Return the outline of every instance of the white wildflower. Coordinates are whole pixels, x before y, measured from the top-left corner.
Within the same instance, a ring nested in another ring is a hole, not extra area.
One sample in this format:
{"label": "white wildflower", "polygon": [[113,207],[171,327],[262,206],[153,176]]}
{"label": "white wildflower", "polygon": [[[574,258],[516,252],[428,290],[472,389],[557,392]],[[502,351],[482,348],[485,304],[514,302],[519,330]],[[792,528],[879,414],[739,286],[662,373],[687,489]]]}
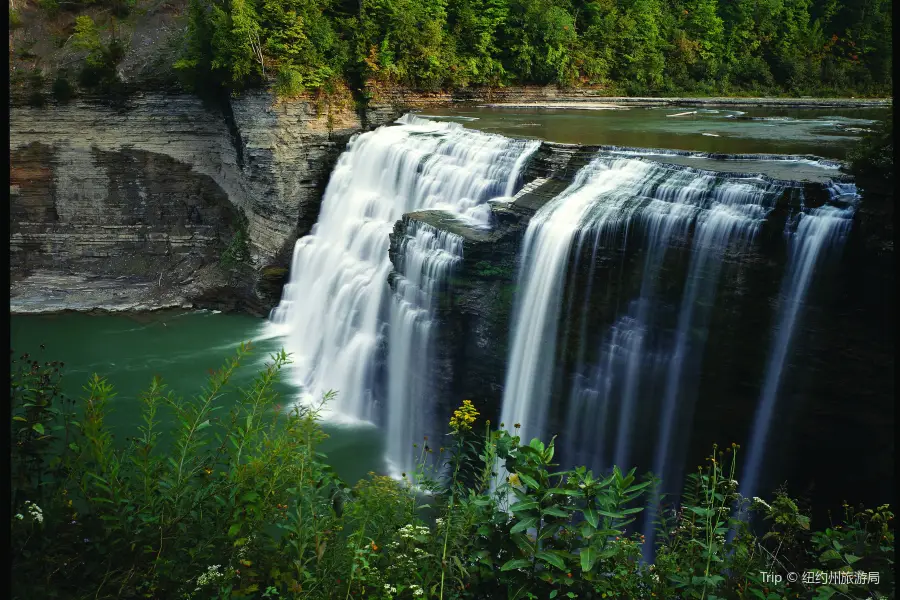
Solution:
{"label": "white wildflower", "polygon": [[27,511],[33,520],[39,522],[37,523],[42,523],[44,519],[43,517],[42,510],[39,506],[35,504],[30,501],[25,501],[25,507]]}
{"label": "white wildflower", "polygon": [[198,577],[197,584],[201,587],[219,580],[224,575],[219,571],[220,565],[212,565],[208,567],[207,571]]}
{"label": "white wildflower", "polygon": [[753,497],[753,503],[757,505],[761,506],[770,511],[771,507],[771,506],[759,497]]}

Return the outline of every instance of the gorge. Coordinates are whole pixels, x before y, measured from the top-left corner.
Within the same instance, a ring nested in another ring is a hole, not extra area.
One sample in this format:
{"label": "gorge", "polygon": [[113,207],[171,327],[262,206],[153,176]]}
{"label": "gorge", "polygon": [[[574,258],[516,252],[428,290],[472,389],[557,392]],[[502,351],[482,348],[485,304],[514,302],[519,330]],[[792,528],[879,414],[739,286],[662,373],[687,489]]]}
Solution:
{"label": "gorge", "polygon": [[[14,135],[13,275],[24,282],[55,266],[111,281],[140,274],[144,304],[274,312],[259,337],[284,346],[295,357],[289,373],[297,395],[314,400],[335,389],[330,416],[352,432],[359,421],[377,422],[384,435],[385,470],[396,476],[414,468],[414,444],[424,436],[437,440],[453,406],[470,397],[484,417],[546,440],[560,433],[560,464],[585,464],[600,472],[615,463],[653,471],[674,484],[716,442],[746,445],[743,482],[750,494],[784,480],[833,501],[858,482],[876,503],[889,498],[892,396],[892,250],[886,218],[860,198],[835,162],[802,156],[731,155],[563,144],[484,133],[452,123],[409,116],[373,131],[403,114],[398,105],[369,116],[365,133],[359,116],[292,105],[263,109],[263,99],[233,102],[233,123],[196,120],[196,108],[134,111],[131,137],[103,134],[103,119],[83,145],[47,137],[46,123],[20,118]],[[809,458],[854,446],[877,458],[854,474],[835,475]],[[245,230],[251,262],[222,270],[215,259]],[[193,183],[182,196],[159,184],[163,173]],[[146,201],[150,216],[128,217],[128,206]],[[155,143],[152,130],[165,122],[170,145]],[[805,182],[782,178],[794,167],[804,167]]]}

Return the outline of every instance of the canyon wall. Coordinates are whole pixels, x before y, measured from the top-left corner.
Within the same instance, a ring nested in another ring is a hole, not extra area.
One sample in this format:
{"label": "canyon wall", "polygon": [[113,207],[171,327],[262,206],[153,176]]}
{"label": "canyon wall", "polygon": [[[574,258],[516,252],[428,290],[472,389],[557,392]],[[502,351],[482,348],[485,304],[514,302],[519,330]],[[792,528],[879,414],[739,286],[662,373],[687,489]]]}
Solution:
{"label": "canyon wall", "polygon": [[[63,308],[129,309],[187,305],[244,310],[264,315],[277,302],[296,238],[309,232],[317,217],[321,197],[337,157],[354,133],[399,117],[398,109],[386,104],[367,117],[357,112],[349,95],[277,101],[267,93],[241,95],[220,106],[209,106],[189,95],[134,94],[123,107],[87,100],[44,108],[16,105],[10,109],[11,184],[10,188],[12,304],[13,311],[57,310]],[[247,241],[249,261],[222,266],[221,256],[242,239]]]}

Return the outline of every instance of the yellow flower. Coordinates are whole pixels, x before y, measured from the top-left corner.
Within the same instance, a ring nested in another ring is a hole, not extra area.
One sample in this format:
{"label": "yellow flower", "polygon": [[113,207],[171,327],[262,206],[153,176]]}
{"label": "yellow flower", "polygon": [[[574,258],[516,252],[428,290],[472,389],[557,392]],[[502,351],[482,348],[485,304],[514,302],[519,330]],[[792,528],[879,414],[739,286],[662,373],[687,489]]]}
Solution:
{"label": "yellow flower", "polygon": [[455,410],[451,418],[449,423],[452,430],[457,433],[470,430],[476,419],[479,414],[470,400],[464,400],[462,406]]}
{"label": "yellow flower", "polygon": [[518,474],[514,473],[510,475],[509,474],[508,480],[511,485],[516,486],[521,486],[521,482],[519,477]]}

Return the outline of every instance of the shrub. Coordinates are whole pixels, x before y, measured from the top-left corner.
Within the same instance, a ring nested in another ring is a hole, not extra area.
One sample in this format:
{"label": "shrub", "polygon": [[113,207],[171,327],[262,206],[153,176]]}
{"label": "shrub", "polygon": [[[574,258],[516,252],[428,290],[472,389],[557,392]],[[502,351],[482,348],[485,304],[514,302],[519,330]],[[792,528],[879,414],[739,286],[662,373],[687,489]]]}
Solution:
{"label": "shrub", "polygon": [[58,103],[63,104],[67,103],[76,96],[76,91],[74,87],[65,75],[60,73],[55,79],[52,86],[52,94],[54,98]]}
{"label": "shrub", "polygon": [[288,98],[296,97],[304,91],[304,84],[302,75],[296,69],[289,67],[283,67],[278,71],[275,83],[275,88],[276,93],[279,97]]}
{"label": "shrub", "polygon": [[893,127],[891,111],[884,120],[880,122],[870,131],[866,133],[848,154],[849,170],[857,179],[859,187],[864,191],[868,188],[881,192],[893,193]]}
{"label": "shrub", "polygon": [[13,30],[22,27],[23,24],[21,16],[17,10],[10,7],[9,10],[9,30]]}
{"label": "shrub", "polygon": [[[477,409],[467,400],[452,414],[448,434],[436,451],[424,438],[415,471],[396,480],[372,473],[350,490],[336,477],[317,448],[325,436],[317,421],[318,408],[279,409],[274,385],[289,357],[279,351],[246,389],[234,391],[230,384],[251,347],[242,344],[234,358],[209,376],[208,385],[190,400],[178,397],[155,377],[140,398],[142,424],[136,435],[117,442],[107,419],[116,394],[106,379],[93,374],[77,407],[60,393],[60,364],[36,361],[27,355],[11,357],[12,451],[12,597],[291,598],[681,598],[885,598],[893,596],[893,515],[887,507],[853,510],[847,505],[842,523],[814,532],[808,517],[782,489],[771,502],[739,497],[735,480],[738,446],[714,450],[704,466],[688,477],[679,505],[660,509],[655,563],[642,562],[644,539],[632,527],[656,481],[617,469],[596,475],[584,467],[557,470],[554,441],[522,443],[518,435],[480,423]],[[845,581],[811,583],[764,576],[789,572],[845,573]],[[858,572],[880,573],[880,582],[863,581]]]}

